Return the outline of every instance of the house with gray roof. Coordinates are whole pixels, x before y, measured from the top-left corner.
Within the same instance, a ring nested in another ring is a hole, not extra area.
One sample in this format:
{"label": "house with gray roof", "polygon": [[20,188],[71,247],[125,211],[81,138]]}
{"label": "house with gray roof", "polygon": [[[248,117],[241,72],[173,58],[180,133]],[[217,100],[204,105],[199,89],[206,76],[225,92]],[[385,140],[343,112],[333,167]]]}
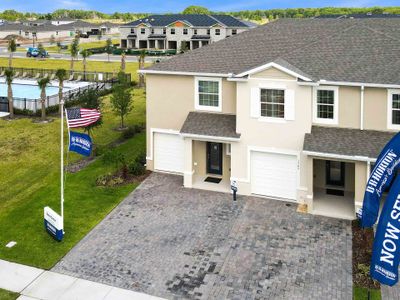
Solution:
{"label": "house with gray roof", "polygon": [[234,186],[239,194],[252,195],[307,205],[308,213],[348,219],[353,219],[357,210],[362,204],[367,179],[382,148],[400,129],[400,66],[400,18],[374,18],[346,19],[321,18],[317,19],[282,19],[153,65],[140,72],[146,74],[147,152],[147,168],[153,171],[181,174],[184,187],[227,192]]}
{"label": "house with gray roof", "polygon": [[145,49],[178,50],[182,48],[182,44],[188,50],[195,49],[226,38],[248,30],[254,26],[228,15],[177,14],[171,15],[152,15],[146,18],[140,19],[120,27],[121,41],[121,47],[125,49]]}

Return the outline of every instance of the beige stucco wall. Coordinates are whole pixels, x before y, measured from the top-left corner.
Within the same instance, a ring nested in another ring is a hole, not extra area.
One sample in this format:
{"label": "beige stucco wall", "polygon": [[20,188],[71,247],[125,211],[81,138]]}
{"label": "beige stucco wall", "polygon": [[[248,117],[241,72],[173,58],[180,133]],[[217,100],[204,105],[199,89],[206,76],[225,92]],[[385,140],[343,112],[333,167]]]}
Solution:
{"label": "beige stucco wall", "polygon": [[364,105],[364,128],[374,130],[387,130],[387,89],[377,88],[365,88]]}
{"label": "beige stucco wall", "polygon": [[[252,75],[252,79],[247,82],[237,82],[237,111],[240,112],[237,116],[237,130],[241,135],[241,139],[239,143],[232,143],[232,158],[237,157],[241,159],[232,159],[232,177],[238,180],[239,188],[239,193],[250,194],[251,191],[249,165],[249,147],[257,147],[263,150],[281,152],[288,152],[299,155],[299,165],[304,167],[306,157],[301,154],[305,133],[309,133],[311,129],[312,95],[312,88],[308,86],[299,86],[295,80],[275,80],[256,79],[271,73],[263,71],[261,74]],[[295,120],[291,121],[275,122],[264,121],[251,117],[251,87],[264,87],[269,88],[275,85],[289,89],[294,90],[295,96]],[[302,170],[306,168],[300,168],[299,181],[298,186],[300,190],[306,190],[306,174]],[[271,72],[281,72],[275,70]]]}
{"label": "beige stucco wall", "polygon": [[250,76],[251,78],[255,79],[259,78],[270,79],[278,79],[291,80],[295,80],[296,78],[282,71],[272,67],[259,72]]}
{"label": "beige stucco wall", "polygon": [[[147,142],[147,156],[150,156],[151,137],[150,135],[151,129],[162,129],[180,131],[181,128],[189,112],[195,110],[195,77],[191,76],[152,75],[146,75],[146,102]],[[222,82],[222,113],[229,114],[236,113],[236,88],[234,82],[229,82],[224,79]],[[148,168],[152,171],[152,162],[148,161]]]}
{"label": "beige stucco wall", "polygon": [[339,127],[350,128],[360,128],[360,122],[361,92],[360,88],[356,87],[350,87],[340,86],[339,89],[339,114],[338,123]]}

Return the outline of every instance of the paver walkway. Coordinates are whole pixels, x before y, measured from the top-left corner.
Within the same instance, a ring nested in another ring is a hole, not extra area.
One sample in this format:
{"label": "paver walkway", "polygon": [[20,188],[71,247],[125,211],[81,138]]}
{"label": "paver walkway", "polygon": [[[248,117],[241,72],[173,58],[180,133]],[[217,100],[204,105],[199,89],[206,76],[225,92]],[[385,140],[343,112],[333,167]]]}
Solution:
{"label": "paver walkway", "polygon": [[385,285],[381,285],[381,299],[384,300],[399,300],[400,298],[400,287],[397,283],[395,286],[391,287]]}
{"label": "paver walkway", "polygon": [[188,298],[193,299],[352,299],[351,227],[348,221],[297,213],[295,205],[279,201],[253,197],[239,197],[237,202],[233,202],[230,194],[182,188],[182,177],[170,175],[153,174],[55,266],[54,271],[170,299]]}
{"label": "paver walkway", "polygon": [[0,260],[0,288],[21,294],[18,300],[87,300],[162,300],[162,299],[141,293],[114,287],[108,285],[102,284],[65,275],[39,269],[2,260]]}

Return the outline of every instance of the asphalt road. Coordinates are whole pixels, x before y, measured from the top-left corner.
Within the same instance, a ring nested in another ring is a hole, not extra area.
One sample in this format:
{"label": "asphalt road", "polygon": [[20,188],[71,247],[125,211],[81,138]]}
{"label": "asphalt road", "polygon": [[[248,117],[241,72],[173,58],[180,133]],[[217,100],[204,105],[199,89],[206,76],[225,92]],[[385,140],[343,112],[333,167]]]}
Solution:
{"label": "asphalt road", "polygon": [[[61,53],[50,53],[50,57],[47,59],[59,59],[70,60],[70,55]],[[108,61],[108,57],[107,54],[97,54],[89,57],[88,60],[95,61]],[[158,57],[148,56],[145,58],[145,62],[153,63],[153,62],[165,60],[171,57]],[[138,56],[126,56],[126,62],[138,62]],[[121,61],[121,56],[117,55],[110,55],[110,61],[118,62]],[[15,58],[25,58],[26,56],[25,52],[15,52],[13,56]],[[5,48],[0,48],[0,57],[8,57],[9,55]],[[81,59],[79,56],[79,60]]]}

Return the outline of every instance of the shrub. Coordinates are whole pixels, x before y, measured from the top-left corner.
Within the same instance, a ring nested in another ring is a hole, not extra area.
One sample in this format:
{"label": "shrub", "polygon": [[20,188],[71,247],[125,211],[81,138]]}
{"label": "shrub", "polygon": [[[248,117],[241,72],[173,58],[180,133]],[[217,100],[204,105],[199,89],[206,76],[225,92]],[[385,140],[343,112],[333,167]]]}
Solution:
{"label": "shrub", "polygon": [[142,132],[144,128],[145,127],[141,124],[135,124],[137,125],[130,126],[125,130],[123,131],[122,135],[123,139],[128,139],[133,137],[137,134]]}
{"label": "shrub", "polygon": [[135,161],[132,162],[128,164],[128,171],[131,175],[138,176],[142,175],[145,173],[146,169],[144,165],[139,162],[135,160]]}

